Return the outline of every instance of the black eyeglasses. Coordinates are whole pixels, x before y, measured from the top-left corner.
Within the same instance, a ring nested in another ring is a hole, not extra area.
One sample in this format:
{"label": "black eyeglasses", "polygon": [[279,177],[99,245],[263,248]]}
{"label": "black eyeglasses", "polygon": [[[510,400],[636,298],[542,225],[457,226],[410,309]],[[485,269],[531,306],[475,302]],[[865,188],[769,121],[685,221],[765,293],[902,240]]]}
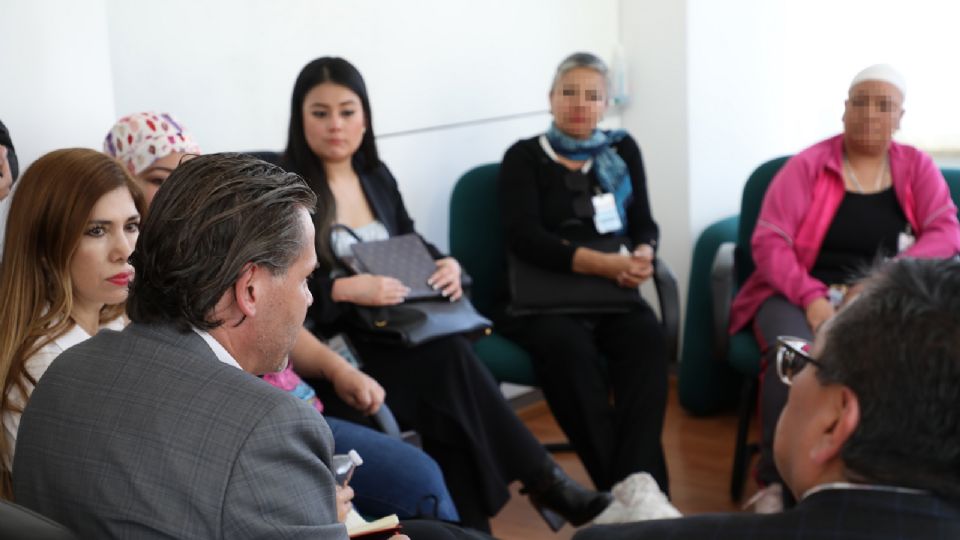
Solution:
{"label": "black eyeglasses", "polygon": [[790,386],[795,376],[809,363],[823,370],[823,364],[811,357],[809,352],[813,344],[805,339],[789,336],[779,336],[777,339],[777,371],[780,378],[786,385]]}
{"label": "black eyeglasses", "polygon": [[592,218],[595,212],[589,191],[590,185],[590,178],[581,171],[569,171],[564,178],[565,186],[575,195],[572,201],[573,205],[574,215],[579,218]]}

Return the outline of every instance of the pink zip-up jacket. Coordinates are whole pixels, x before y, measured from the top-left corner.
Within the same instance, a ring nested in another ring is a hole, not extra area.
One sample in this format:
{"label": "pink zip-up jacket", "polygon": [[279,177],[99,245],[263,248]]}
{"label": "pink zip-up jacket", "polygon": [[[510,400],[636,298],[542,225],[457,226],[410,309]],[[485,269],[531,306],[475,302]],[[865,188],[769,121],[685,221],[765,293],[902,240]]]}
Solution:
{"label": "pink zip-up jacket", "polygon": [[[845,193],[842,169],[843,135],[838,135],[818,143],[789,159],[772,181],[765,195],[758,221],[751,240],[752,254],[756,268],[739,291],[731,307],[730,334],[735,333],[748,324],[764,301],[774,294],[782,294],[792,303],[804,308],[816,299],[827,295],[828,286],[808,274],[817,259],[821,245]],[[947,258],[960,252],[960,227],[948,187],[940,171],[928,155],[911,146],[891,142],[888,152],[892,181],[898,201],[916,237],[916,242],[899,256],[927,258]]]}

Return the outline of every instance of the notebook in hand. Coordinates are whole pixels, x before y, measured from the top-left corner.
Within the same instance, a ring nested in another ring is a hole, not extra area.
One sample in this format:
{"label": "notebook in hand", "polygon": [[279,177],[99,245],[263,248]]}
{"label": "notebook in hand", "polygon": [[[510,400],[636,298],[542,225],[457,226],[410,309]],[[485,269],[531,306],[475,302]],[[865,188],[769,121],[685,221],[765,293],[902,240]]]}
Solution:
{"label": "notebook in hand", "polygon": [[352,252],[365,271],[374,274],[394,277],[411,289],[406,300],[432,299],[441,297],[441,292],[427,285],[427,281],[436,269],[436,265],[419,236],[415,234],[406,234],[393,237],[383,241],[359,242],[351,245]]}
{"label": "notebook in hand", "polygon": [[386,539],[398,533],[402,528],[396,514],[392,514],[371,522],[367,522],[352,509],[345,524],[347,528],[348,536],[352,539],[374,540],[382,538]]}

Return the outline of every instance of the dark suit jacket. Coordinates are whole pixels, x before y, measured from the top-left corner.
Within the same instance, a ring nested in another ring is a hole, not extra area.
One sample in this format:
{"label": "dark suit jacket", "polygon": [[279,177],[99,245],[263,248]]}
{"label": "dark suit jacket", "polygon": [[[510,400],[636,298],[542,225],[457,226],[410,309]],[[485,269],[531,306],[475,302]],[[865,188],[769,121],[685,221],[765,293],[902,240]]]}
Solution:
{"label": "dark suit jacket", "polygon": [[907,540],[960,539],[960,508],[931,495],[904,494],[881,491],[836,489],[823,491],[812,494],[792,509],[779,514],[707,514],[672,520],[661,520],[619,525],[595,526],[581,530],[574,536],[574,540],[680,540],[684,539],[741,540],[759,539],[824,540],[854,539],[859,540]]}
{"label": "dark suit jacket", "polygon": [[323,418],[311,406],[247,373],[221,362],[196,333],[181,334],[170,326],[130,324],[123,332],[104,331],[58,356],[36,387],[21,420],[14,466],[14,491],[17,502],[67,526],[84,538],[170,538],[193,539],[279,538],[346,539],[345,528],[336,521],[334,481],[329,466],[333,438]]}
{"label": "dark suit jacket", "polygon": [[17,156],[8,130],[4,124],[0,120],[0,145],[7,147],[8,151],[7,159],[9,164],[14,181],[19,177],[19,166]]}

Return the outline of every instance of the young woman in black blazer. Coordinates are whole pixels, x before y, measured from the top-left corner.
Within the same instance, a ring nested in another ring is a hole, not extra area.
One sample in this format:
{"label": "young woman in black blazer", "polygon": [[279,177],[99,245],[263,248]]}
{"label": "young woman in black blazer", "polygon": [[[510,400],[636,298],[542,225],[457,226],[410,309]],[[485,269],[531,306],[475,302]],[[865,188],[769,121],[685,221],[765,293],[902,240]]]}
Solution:
{"label": "young woman in black blazer", "polygon": [[[341,331],[351,338],[367,372],[387,389],[386,401],[402,424],[420,432],[424,448],[440,465],[464,525],[489,531],[488,517],[495,515],[509,498],[508,483],[519,479],[552,528],[563,524],[556,514],[576,525],[589,521],[609,504],[609,494],[586,490],[568,478],[509,408],[492,377],[475,355],[469,341],[461,336],[444,337],[410,349],[369,341],[345,320],[351,304],[370,306],[401,304],[409,289],[393,278],[367,274],[347,276],[335,261],[334,253],[348,254],[351,239],[330,230],[334,224],[345,224],[367,241],[416,232],[393,176],[378,156],[373,133],[371,111],[363,79],[352,65],[342,58],[323,57],[302,68],[293,91],[285,167],[302,175],[319,195],[316,222],[320,266],[309,284],[316,300],[308,313],[316,333],[327,336]],[[425,242],[438,267],[429,283],[453,300],[462,296],[459,263]],[[335,394],[322,397],[331,410],[337,399]],[[324,384],[315,384],[323,394]]]}

